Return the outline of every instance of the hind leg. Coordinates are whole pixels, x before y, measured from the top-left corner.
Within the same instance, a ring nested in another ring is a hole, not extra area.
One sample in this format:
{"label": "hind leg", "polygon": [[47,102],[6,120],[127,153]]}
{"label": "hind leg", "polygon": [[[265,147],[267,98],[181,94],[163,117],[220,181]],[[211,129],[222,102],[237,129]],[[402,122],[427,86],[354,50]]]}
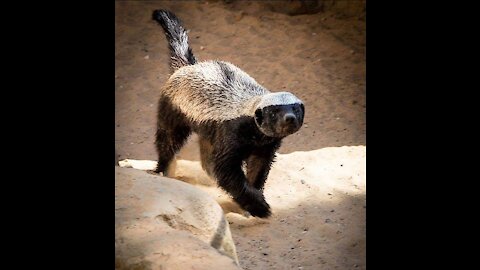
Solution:
{"label": "hind leg", "polygon": [[173,129],[168,129],[158,126],[156,134],[156,145],[158,156],[158,160],[157,167],[155,171],[157,173],[162,172],[164,176],[167,176],[168,174],[167,170],[175,155],[180,149],[184,144],[191,133],[191,129],[187,126],[178,126]]}
{"label": "hind leg", "polygon": [[201,165],[204,171],[211,177],[213,177],[213,158],[212,154],[213,150],[213,146],[209,141],[205,139],[200,137],[199,140],[199,145],[201,161]]}

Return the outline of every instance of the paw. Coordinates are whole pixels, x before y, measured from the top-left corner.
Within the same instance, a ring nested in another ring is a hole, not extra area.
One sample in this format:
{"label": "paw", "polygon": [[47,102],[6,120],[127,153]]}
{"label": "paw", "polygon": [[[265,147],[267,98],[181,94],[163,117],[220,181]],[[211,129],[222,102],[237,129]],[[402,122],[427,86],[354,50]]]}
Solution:
{"label": "paw", "polygon": [[252,216],[263,218],[266,218],[270,216],[271,214],[271,212],[270,207],[266,201],[259,201],[261,202],[257,202],[250,204],[244,206],[244,209],[249,212]]}

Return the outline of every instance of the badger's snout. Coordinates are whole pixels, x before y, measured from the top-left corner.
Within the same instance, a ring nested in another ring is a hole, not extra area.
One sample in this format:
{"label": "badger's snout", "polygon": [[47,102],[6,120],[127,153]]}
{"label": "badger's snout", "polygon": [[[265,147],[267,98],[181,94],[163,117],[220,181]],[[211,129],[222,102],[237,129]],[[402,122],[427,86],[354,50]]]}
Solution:
{"label": "badger's snout", "polygon": [[296,121],[297,123],[296,116],[292,113],[286,113],[284,116],[284,121],[287,125],[291,125],[295,123]]}
{"label": "badger's snout", "polygon": [[288,134],[289,134],[293,133],[299,129],[301,125],[297,117],[294,113],[292,113],[288,112],[290,113],[285,113],[280,122],[280,125],[281,133]]}
{"label": "badger's snout", "polygon": [[286,113],[283,117],[283,121],[281,121],[282,131],[289,133],[298,130],[300,126],[299,127],[299,122],[295,114],[293,113]]}

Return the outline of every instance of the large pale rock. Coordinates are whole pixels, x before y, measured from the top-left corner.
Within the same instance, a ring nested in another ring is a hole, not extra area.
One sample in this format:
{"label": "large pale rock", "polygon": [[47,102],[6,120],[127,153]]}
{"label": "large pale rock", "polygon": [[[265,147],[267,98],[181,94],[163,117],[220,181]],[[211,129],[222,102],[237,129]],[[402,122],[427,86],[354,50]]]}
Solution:
{"label": "large pale rock", "polygon": [[[174,159],[169,166],[169,173],[168,177],[177,179],[193,185],[211,195],[221,207],[225,214],[234,213],[248,216],[250,215],[246,212],[235,202],[231,198],[226,192],[217,187],[215,180],[208,176],[202,168],[200,162],[197,161],[181,160]],[[125,159],[118,162],[120,167],[139,169],[138,170],[150,171],[155,169],[157,162],[149,160],[143,160]]]}
{"label": "large pale rock", "polygon": [[239,269],[237,256],[229,225],[224,216],[222,209],[208,194],[186,183],[176,180],[149,174],[147,172],[128,168],[115,167],[116,172],[115,185],[115,245],[116,269]]}

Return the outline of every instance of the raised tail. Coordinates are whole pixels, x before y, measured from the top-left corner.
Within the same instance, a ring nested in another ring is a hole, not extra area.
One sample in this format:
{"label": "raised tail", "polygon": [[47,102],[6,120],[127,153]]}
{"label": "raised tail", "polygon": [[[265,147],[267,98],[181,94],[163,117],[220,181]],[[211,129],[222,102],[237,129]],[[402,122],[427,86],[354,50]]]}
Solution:
{"label": "raised tail", "polygon": [[188,36],[186,31],[184,27],[182,26],[180,21],[172,12],[164,10],[155,10],[152,17],[161,25],[165,32],[166,37],[168,41],[171,55],[171,64],[172,72],[179,68],[188,65],[194,65],[197,61],[188,43]]}

